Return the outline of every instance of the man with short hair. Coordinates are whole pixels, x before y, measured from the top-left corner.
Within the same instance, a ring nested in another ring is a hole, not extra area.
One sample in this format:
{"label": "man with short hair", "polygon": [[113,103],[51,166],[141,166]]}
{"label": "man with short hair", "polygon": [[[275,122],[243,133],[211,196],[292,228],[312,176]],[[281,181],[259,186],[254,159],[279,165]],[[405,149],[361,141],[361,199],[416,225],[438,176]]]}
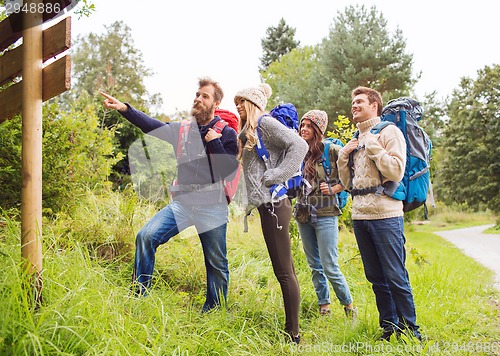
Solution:
{"label": "man with short hair", "polygon": [[221,118],[213,115],[223,99],[223,92],[219,84],[209,78],[200,78],[191,113],[191,120],[188,131],[181,136],[181,122],[163,123],[105,93],[101,93],[105,98],[104,103],[105,107],[116,110],[129,121],[144,132],[162,139],[172,144],[177,154],[177,185],[173,187],[176,193],[170,204],[157,213],[137,234],[134,270],[135,293],[146,294],[151,285],[151,280],[154,268],[156,249],[189,226],[196,227],[203,249],[206,271],[207,292],[202,311],[205,312],[221,305],[226,298],[229,276],[226,246],[226,231],[228,219],[228,203],[224,192],[223,181],[234,176],[238,166],[236,156],[238,152],[236,131],[226,125],[219,133],[213,127]]}
{"label": "man with short hair", "polygon": [[406,258],[403,213],[403,203],[386,195],[377,188],[387,181],[399,182],[403,177],[406,161],[406,143],[402,132],[394,125],[390,125],[376,134],[370,132],[371,128],[381,121],[382,101],[380,93],[370,88],[358,87],[352,91],[352,113],[354,122],[359,130],[359,135],[346,144],[339,154],[338,162],[339,174],[342,184],[350,191],[353,198],[352,215],[354,231],[364,267],[366,278],[372,285],[379,314],[380,325],[383,329],[382,339],[389,340],[394,332],[400,333],[409,331],[411,336],[421,339],[416,320],[414,300],[405,263]]}

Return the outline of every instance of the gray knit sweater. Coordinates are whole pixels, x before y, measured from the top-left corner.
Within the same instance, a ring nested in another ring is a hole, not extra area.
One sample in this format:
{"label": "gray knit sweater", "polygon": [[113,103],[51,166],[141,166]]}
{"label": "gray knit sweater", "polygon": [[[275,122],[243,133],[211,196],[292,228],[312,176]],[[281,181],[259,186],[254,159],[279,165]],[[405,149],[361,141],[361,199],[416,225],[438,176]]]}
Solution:
{"label": "gray knit sweater", "polygon": [[[243,172],[245,180],[248,204],[257,207],[263,204],[272,202],[270,190],[270,185],[282,183],[292,177],[296,172],[300,166],[308,150],[308,144],[296,132],[286,127],[273,117],[266,115],[261,120],[260,127],[262,134],[263,143],[269,154],[269,169],[267,169],[263,160],[259,158],[254,147],[250,150],[246,149],[243,150],[242,158]],[[240,131],[239,138],[246,142],[245,130]]]}

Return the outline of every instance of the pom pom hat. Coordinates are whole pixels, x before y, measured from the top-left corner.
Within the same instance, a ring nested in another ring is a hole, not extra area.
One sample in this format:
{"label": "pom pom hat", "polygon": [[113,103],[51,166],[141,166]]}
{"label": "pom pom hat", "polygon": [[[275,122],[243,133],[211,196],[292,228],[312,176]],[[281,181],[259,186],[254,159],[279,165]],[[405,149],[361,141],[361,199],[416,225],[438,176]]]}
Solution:
{"label": "pom pom hat", "polygon": [[250,101],[253,103],[263,111],[264,111],[267,104],[268,99],[272,94],[272,88],[266,83],[262,83],[257,87],[246,88],[237,92],[234,99],[242,98]]}
{"label": "pom pom hat", "polygon": [[304,119],[308,119],[317,126],[320,130],[322,134],[326,134],[325,133],[328,123],[328,117],[326,112],[321,110],[311,110],[306,113],[303,116],[300,120],[301,124]]}

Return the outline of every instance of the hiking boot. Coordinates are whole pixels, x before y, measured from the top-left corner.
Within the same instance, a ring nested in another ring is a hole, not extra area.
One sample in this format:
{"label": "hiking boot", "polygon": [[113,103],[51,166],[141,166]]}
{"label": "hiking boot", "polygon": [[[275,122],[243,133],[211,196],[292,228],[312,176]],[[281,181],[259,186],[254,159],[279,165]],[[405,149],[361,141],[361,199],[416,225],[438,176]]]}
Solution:
{"label": "hiking boot", "polygon": [[413,330],[413,334],[415,338],[417,338],[421,343],[422,341],[422,337],[421,333],[417,330]]}
{"label": "hiking boot", "polygon": [[358,311],[357,307],[350,308],[346,306],[344,306],[344,310],[345,314],[348,319],[355,320],[357,319]]}
{"label": "hiking boot", "polygon": [[292,344],[298,345],[299,344],[301,339],[300,334],[296,335],[298,336],[293,336],[293,333],[289,331],[286,332],[287,336],[288,337]]}
{"label": "hiking boot", "polygon": [[301,335],[296,335],[298,336],[291,336],[291,340],[293,344],[297,345],[299,344],[301,339],[300,336]]}
{"label": "hiking boot", "polygon": [[390,341],[391,336],[393,335],[395,331],[392,329],[385,329],[382,334],[379,338],[379,340],[384,341]]}
{"label": "hiking boot", "polygon": [[320,306],[320,310],[319,311],[320,315],[327,315],[331,314],[331,309],[330,311],[329,305],[325,305],[327,306]]}

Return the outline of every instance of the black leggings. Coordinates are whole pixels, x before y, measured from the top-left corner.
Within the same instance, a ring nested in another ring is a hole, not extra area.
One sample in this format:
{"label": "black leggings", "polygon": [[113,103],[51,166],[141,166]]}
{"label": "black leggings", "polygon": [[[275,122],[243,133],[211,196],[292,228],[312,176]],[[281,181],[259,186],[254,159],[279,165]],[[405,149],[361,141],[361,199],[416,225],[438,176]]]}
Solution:
{"label": "black leggings", "polygon": [[289,224],[292,213],[292,208],[289,199],[284,199],[279,202],[274,204],[274,208],[269,202],[258,207],[261,223],[263,233],[275,275],[280,284],[283,295],[286,319],[285,326],[285,331],[298,335],[299,329],[300,290],[298,280],[295,272],[291,250],[291,244],[289,232]]}

